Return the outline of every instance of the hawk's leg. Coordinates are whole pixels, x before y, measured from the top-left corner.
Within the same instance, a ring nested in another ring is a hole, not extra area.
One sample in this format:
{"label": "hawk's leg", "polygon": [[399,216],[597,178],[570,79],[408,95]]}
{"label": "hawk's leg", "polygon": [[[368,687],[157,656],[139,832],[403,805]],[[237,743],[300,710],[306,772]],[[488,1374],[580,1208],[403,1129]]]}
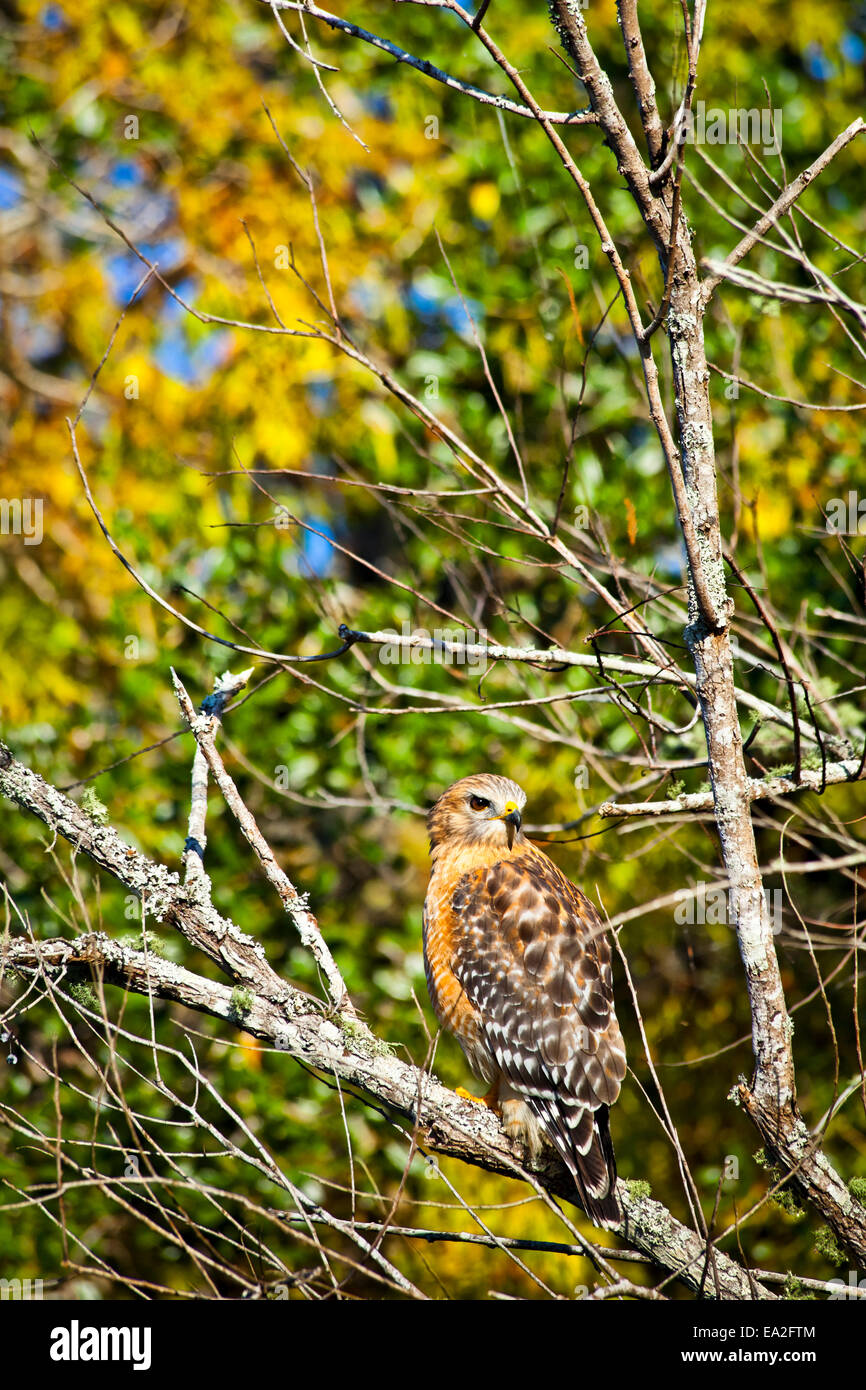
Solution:
{"label": "hawk's leg", "polygon": [[538,1157],[542,1146],[541,1129],[538,1121],[523,1097],[509,1086],[500,1072],[484,1097],[476,1097],[462,1087],[456,1089],[457,1096],[491,1108],[500,1118],[507,1136],[527,1147],[531,1162]]}
{"label": "hawk's leg", "polygon": [[509,1086],[507,1082],[502,1081],[500,1099],[497,1109],[500,1113],[504,1130],[508,1136],[524,1145],[528,1151],[530,1160],[534,1162],[539,1156],[542,1146],[542,1133],[539,1121],[523,1097]]}

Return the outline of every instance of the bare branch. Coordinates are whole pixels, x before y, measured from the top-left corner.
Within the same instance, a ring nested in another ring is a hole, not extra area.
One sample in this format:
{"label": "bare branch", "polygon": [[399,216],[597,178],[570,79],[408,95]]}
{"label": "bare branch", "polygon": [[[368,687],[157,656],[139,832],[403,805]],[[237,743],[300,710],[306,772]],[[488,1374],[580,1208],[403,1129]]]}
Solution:
{"label": "bare branch", "polygon": [[326,978],[330,995],[337,1011],[355,1019],[356,1013],[341,975],[322,936],[316,919],[307,906],[306,895],[301,896],[279,865],[251,813],[244,803],[215,746],[214,739],[219,722],[218,715],[209,708],[197,717],[188,695],[173,669],[172,679],[182,714],[196,739],[197,745],[245,837],[259,860],[269,881],[275,888],[287,913],[292,919],[304,944],[312,953]]}
{"label": "bare branch", "polygon": [[[819,791],[826,785],[863,780],[863,769],[856,758],[827,764],[825,777],[821,772],[802,768],[798,780],[792,775],[783,775],[762,779],[748,779],[748,800],[772,799],[803,790]],[[597,809],[601,818],[626,817],[660,817],[673,814],[712,812],[714,804],[712,791],[682,795],[663,801],[651,801],[640,803],[622,803],[606,802]]]}
{"label": "bare branch", "polygon": [[702,303],[706,305],[723,277],[743,259],[772,226],[777,225],[782,216],[790,209],[809,185],[829,164],[846,145],[866,128],[866,121],[859,117],[842,132],[813,163],[786,187],[768,210],[732,250],[717,271],[704,280],[701,290]]}
{"label": "bare branch", "polygon": [[[400,63],[413,68],[436,81],[483,104],[532,120],[535,113],[530,109],[503,96],[487,92],[444,71],[425,59],[414,56],[390,41],[319,7],[308,0],[260,0],[270,9],[276,12],[282,10],[295,11],[321,21],[331,28],[347,34],[383,51]],[[597,117],[590,111],[545,112],[545,117],[554,125],[584,125],[596,123]],[[480,23],[486,4],[473,23],[473,27]]]}
{"label": "bare branch", "polygon": [[[239,1019],[235,993],[227,986],[197,976],[174,963],[121,946],[103,934],[93,934],[71,942],[14,940],[3,948],[2,960],[21,974],[48,975],[78,966],[99,970],[105,981],[134,992],[170,999],[233,1024],[241,1023],[245,1032],[384,1103],[419,1129],[423,1149],[459,1159],[494,1173],[521,1176],[519,1147],[506,1137],[496,1117],[488,1108],[462,1099],[440,1085],[434,1077],[398,1060],[387,1046],[366,1047],[319,1013],[308,1012],[310,1000],[287,987],[287,999],[279,1006],[255,994]],[[633,1196],[627,1183],[620,1179],[617,1193],[625,1214],[623,1236],[696,1292],[700,1287],[705,1243],[652,1198]],[[750,1279],[735,1261],[717,1251],[720,1297],[724,1299],[775,1298],[771,1292]],[[570,1176],[553,1149],[547,1149],[533,1169],[549,1191],[570,1200],[575,1196]]]}
{"label": "bare branch", "polygon": [[[351,629],[344,624],[340,628],[340,636],[348,647],[357,643],[394,646],[438,652],[468,663],[484,660],[501,660],[523,662],[547,667],[568,666],[592,670],[601,677],[608,671],[635,677],[646,677],[654,683],[694,689],[698,680],[693,673],[683,671],[668,661],[662,666],[601,653],[591,656],[554,647],[535,649],[454,641],[444,636],[430,637],[414,633],[402,636],[395,631],[364,632]],[[763,717],[794,731],[792,715],[737,687],[735,693],[737,700]],[[817,743],[814,731],[801,728],[802,737]]]}

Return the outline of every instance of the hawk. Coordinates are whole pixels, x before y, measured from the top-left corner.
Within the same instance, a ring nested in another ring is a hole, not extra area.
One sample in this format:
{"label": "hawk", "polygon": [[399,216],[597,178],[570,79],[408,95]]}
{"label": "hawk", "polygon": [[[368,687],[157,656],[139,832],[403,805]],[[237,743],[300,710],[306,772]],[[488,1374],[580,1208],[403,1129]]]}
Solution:
{"label": "hawk", "polygon": [[544,1133],[567,1164],[586,1214],[599,1226],[612,1226],[622,1221],[616,1190],[616,1166],[609,1128],[609,1107],[616,1101],[626,1069],[625,1049],[614,1009],[610,945],[600,916],[589,901],[521,830],[521,815],[527,796],[515,782],[497,775],[480,774],[455,782],[438,800],[427,817],[433,866],[423,912],[424,959],[429,992],[439,1024],[456,1036],[474,1073],[491,1085],[484,1102],[499,1111],[507,1134],[522,1141],[535,1159]]}

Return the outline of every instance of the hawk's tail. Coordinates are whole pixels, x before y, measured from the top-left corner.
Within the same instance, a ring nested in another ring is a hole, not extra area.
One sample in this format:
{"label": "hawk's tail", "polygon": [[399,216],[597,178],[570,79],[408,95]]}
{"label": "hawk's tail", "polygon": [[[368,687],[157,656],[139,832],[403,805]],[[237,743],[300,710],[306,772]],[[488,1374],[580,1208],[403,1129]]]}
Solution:
{"label": "hawk's tail", "polygon": [[617,1172],[609,1125],[609,1106],[601,1105],[595,1110],[567,1101],[559,1095],[555,1100],[534,1096],[528,1099],[549,1138],[560,1154],[573,1176],[582,1207],[594,1224],[607,1228],[619,1225],[623,1219],[621,1207],[616,1194]]}

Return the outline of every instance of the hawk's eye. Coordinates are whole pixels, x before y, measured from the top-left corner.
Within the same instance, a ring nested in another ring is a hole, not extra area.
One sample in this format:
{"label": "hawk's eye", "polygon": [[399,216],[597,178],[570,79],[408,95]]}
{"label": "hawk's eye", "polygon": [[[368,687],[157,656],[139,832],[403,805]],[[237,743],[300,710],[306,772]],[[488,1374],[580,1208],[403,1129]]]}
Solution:
{"label": "hawk's eye", "polygon": [[491,804],[489,800],[479,796],[474,795],[469,798],[469,803],[472,810],[479,812],[483,810],[489,809]]}

